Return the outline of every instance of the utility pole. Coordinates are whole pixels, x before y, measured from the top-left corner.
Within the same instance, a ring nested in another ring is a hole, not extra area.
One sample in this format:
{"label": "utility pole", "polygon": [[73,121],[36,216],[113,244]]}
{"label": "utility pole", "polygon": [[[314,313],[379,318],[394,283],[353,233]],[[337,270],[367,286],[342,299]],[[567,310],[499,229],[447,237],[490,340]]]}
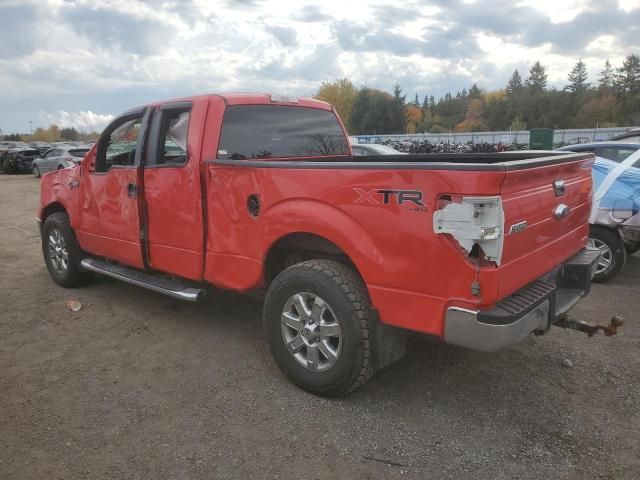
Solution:
{"label": "utility pole", "polygon": [[33,120],[29,120],[30,128],[30,132],[31,136],[33,134],[32,121]]}

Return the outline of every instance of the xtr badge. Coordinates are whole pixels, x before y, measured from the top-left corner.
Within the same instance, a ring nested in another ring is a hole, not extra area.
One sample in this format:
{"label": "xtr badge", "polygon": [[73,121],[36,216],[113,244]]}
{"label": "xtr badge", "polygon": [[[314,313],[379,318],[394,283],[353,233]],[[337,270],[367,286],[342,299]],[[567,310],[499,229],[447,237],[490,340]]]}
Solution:
{"label": "xtr badge", "polygon": [[423,192],[415,190],[372,189],[370,190],[365,190],[361,188],[354,187],[353,190],[358,196],[354,201],[355,204],[385,205],[396,204],[399,206],[403,206],[409,210],[418,211],[426,211],[426,207],[423,201]]}

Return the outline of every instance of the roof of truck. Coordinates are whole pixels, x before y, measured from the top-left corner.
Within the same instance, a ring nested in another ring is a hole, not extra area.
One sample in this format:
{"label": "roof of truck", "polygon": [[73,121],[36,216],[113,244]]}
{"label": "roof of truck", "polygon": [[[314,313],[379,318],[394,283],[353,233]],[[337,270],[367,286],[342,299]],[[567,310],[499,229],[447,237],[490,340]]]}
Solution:
{"label": "roof of truck", "polygon": [[201,100],[211,97],[219,97],[223,99],[227,105],[269,104],[286,105],[295,105],[331,110],[332,106],[328,103],[323,101],[310,98],[293,96],[264,93],[230,92],[212,93],[159,101],[151,103],[154,105],[177,102]]}

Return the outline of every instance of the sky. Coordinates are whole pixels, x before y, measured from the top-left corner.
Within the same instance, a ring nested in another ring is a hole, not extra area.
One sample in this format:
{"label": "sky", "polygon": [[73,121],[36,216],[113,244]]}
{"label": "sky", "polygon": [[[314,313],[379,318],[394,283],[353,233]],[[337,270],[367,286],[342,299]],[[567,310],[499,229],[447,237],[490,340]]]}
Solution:
{"label": "sky", "polygon": [[271,0],[0,0],[0,128],[5,135],[55,124],[84,131],[101,130],[116,114],[148,102],[208,92],[248,91],[312,96],[323,82],[347,76],[357,87],[364,85],[389,91],[399,82],[408,99],[459,91],[476,83],[483,89],[503,88],[516,67],[525,78],[531,64],[539,59],[547,68],[550,84],[562,89],[571,66],[580,58],[586,62],[593,83],[607,58],[618,67],[627,54],[640,54],[640,0],[544,0],[526,1],[498,0],[369,1],[325,0],[319,2]]}

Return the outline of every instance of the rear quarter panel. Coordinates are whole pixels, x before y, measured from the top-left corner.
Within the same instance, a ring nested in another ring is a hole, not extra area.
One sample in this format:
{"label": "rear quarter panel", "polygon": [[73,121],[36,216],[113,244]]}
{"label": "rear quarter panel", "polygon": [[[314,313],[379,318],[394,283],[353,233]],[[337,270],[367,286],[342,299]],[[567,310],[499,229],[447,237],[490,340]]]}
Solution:
{"label": "rear quarter panel", "polygon": [[[497,195],[505,173],[500,171],[483,173],[464,171],[412,170],[330,169],[289,169],[211,165],[208,170],[208,230],[205,278],[218,286],[244,290],[263,284],[263,263],[271,245],[286,234],[299,232],[317,234],[336,244],[351,258],[367,285],[374,304],[387,324],[441,335],[441,317],[437,314],[446,302],[457,299],[464,300],[475,275],[474,269],[447,237],[433,233],[432,216],[439,194],[450,192],[490,195]],[[375,194],[366,201],[361,193],[385,189],[422,191],[424,207],[418,208],[412,203],[400,205],[393,196],[386,205],[381,194]],[[252,217],[247,210],[247,196],[259,193],[262,207],[259,217]]]}

